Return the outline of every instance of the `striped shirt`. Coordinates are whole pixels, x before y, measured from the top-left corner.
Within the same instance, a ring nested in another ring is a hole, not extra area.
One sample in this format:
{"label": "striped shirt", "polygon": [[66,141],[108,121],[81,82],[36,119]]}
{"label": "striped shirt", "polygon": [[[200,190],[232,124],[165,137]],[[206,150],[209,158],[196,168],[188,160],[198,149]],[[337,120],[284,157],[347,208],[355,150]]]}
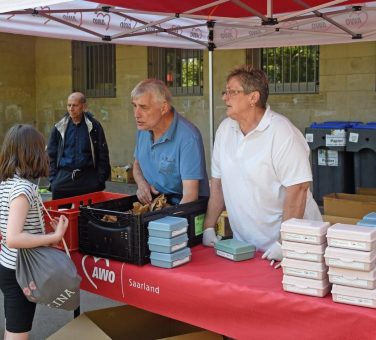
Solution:
{"label": "striped shirt", "polygon": [[[44,234],[44,220],[40,221],[40,216],[43,216],[42,207],[37,196],[38,195],[37,186],[29,181],[21,178],[15,174],[14,177],[1,182],[0,185],[0,226],[2,239],[1,243],[0,260],[0,264],[10,269],[16,269],[17,249],[13,248],[8,248],[6,244],[8,219],[10,202],[21,195],[24,195],[27,199],[29,203],[29,209],[24,226],[24,231],[33,234]],[[37,212],[39,208],[40,214]]]}

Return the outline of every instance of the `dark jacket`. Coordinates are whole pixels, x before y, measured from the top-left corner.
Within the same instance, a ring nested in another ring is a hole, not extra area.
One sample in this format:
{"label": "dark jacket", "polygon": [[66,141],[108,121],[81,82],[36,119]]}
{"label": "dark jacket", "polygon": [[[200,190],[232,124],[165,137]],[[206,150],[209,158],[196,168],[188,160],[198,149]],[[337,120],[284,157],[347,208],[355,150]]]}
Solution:
{"label": "dark jacket", "polygon": [[[94,166],[97,171],[99,182],[104,184],[110,175],[111,169],[109,159],[109,152],[103,128],[100,123],[96,120],[90,112],[85,112],[83,117],[88,128]],[[47,149],[50,162],[50,169],[49,178],[51,184],[57,175],[60,160],[62,156],[64,148],[64,138],[70,117],[68,113],[53,127],[49,140]]]}

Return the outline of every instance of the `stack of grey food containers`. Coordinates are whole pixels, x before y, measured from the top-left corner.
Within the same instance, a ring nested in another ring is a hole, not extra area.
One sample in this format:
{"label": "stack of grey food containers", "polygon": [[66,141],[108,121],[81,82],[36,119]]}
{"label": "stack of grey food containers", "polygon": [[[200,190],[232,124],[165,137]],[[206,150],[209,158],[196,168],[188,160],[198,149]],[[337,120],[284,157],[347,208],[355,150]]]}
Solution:
{"label": "stack of grey food containers", "polygon": [[329,228],[327,234],[328,246],[325,253],[326,262],[329,267],[329,280],[333,284],[332,293],[333,301],[341,303],[351,304],[365,307],[376,308],[376,228],[356,225],[342,224],[338,223]]}
{"label": "stack of grey food containers", "polygon": [[330,225],[328,222],[314,221],[309,220],[292,218],[282,223],[281,228],[282,248],[283,258],[282,262],[283,274],[283,289],[290,292],[320,297],[324,297],[330,290],[330,285],[327,272],[328,268],[325,264],[324,257],[326,245],[326,233]]}
{"label": "stack of grey food containers", "polygon": [[191,257],[191,250],[187,247],[188,241],[188,237],[187,233],[188,227],[188,222],[186,218],[175,217],[171,216],[167,216],[160,219],[149,222],[148,227],[149,236],[148,243],[151,254],[150,255],[151,264],[158,267],[167,268],[174,268],[190,261]]}

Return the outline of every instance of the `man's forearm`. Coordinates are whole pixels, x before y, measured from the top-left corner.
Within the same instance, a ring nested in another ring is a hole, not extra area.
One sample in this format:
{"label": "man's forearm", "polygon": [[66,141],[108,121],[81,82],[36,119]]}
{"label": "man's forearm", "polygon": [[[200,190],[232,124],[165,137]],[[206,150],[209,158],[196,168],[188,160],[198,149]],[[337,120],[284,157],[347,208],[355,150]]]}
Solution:
{"label": "man's forearm", "polygon": [[133,166],[133,176],[135,181],[138,186],[146,182],[145,178],[144,177],[138,161],[136,160],[135,159]]}

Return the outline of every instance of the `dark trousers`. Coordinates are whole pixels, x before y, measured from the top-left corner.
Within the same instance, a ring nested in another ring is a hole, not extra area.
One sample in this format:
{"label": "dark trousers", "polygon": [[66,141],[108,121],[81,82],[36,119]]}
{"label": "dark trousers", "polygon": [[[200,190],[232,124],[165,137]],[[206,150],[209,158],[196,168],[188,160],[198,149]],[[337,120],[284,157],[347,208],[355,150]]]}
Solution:
{"label": "dark trousers", "polygon": [[106,184],[99,181],[97,171],[93,168],[88,168],[80,170],[77,169],[73,170],[62,168],[60,168],[54,180],[51,184],[52,194],[52,199],[57,199],[86,194],[94,192],[103,190]]}
{"label": "dark trousers", "polygon": [[4,296],[4,310],[6,321],[6,330],[15,333],[21,333],[28,332],[31,330],[35,312],[36,304],[28,301],[25,296],[16,279],[15,270],[9,269],[1,265],[0,266],[0,288]]}

